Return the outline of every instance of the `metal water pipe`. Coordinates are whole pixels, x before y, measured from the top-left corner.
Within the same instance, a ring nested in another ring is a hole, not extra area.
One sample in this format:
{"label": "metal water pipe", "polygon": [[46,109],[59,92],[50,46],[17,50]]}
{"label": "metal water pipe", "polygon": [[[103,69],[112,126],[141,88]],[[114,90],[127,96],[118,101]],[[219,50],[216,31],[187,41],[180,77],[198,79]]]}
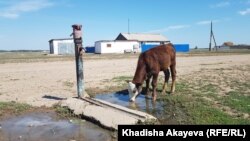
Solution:
{"label": "metal water pipe", "polygon": [[73,32],[72,34],[73,36],[75,47],[75,53],[76,69],[77,85],[77,92],[78,98],[82,98],[85,97],[84,79],[83,66],[83,61],[82,57],[84,52],[84,49],[82,45],[82,25],[74,24],[73,26],[72,24]]}

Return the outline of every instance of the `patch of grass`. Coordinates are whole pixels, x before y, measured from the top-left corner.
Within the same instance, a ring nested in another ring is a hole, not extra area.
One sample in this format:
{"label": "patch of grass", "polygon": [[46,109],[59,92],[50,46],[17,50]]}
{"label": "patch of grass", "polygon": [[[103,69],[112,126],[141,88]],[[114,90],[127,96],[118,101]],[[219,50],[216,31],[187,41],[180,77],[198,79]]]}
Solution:
{"label": "patch of grass", "polygon": [[70,118],[75,117],[75,116],[71,110],[65,107],[63,107],[57,104],[53,105],[53,108],[60,117],[66,118]]}
{"label": "patch of grass", "polygon": [[117,76],[119,77],[114,77],[112,80],[112,81],[117,82],[123,82],[132,81],[133,77],[131,76]]}
{"label": "patch of grass", "polygon": [[[202,97],[217,98],[219,90],[221,89],[216,85],[212,83],[211,84],[209,80],[208,80],[206,76],[205,75],[202,79],[198,78],[200,79],[194,78],[195,79],[186,84],[189,86],[188,90],[189,88],[189,93],[194,96],[197,97]],[[183,83],[182,81],[181,83]],[[185,89],[187,89],[186,87]]]}
{"label": "patch of grass", "polygon": [[122,87],[126,87],[128,83],[128,82],[132,81],[132,77],[130,76],[120,76],[118,77],[114,77],[111,81],[111,83],[116,83],[116,85]]}
{"label": "patch of grass", "polygon": [[209,94],[213,94],[218,92],[218,89],[216,85],[210,84],[201,84],[199,88],[199,91],[202,93]]}
{"label": "patch of grass", "polygon": [[[49,54],[42,52],[0,52],[0,64],[7,63],[12,63],[27,62],[25,63],[34,62],[44,62],[63,61],[74,61],[75,59],[74,54],[72,55],[55,55]],[[98,54],[87,53],[83,55],[83,59],[86,60],[94,60],[113,59],[119,59],[138,58],[139,54]]]}
{"label": "patch of grass", "polygon": [[2,115],[7,113],[10,114],[19,114],[26,111],[31,109],[32,108],[31,106],[27,104],[23,104],[14,102],[0,102],[0,116],[2,116]]}
{"label": "patch of grass", "polygon": [[228,115],[222,111],[210,105],[210,103],[205,101],[201,99],[200,99],[195,102],[192,103],[187,106],[189,115],[192,119],[192,123],[195,124],[250,124],[250,121],[245,119],[239,118],[235,118],[231,116]]}
{"label": "patch of grass", "polygon": [[[179,82],[180,81],[176,82],[175,89],[175,93],[189,93],[190,86],[187,82],[183,82],[179,83]],[[164,81],[162,80],[163,81],[159,81],[157,85],[157,90],[158,92],[162,92]],[[170,83],[166,84],[166,88],[167,86],[166,92],[170,92],[171,90],[172,82],[168,82]],[[152,87],[150,83],[150,88]],[[144,86],[146,86],[145,83]]]}
{"label": "patch of grass", "polygon": [[[203,49],[193,50],[191,49],[189,53],[183,54],[181,55],[186,56],[214,56],[229,55],[244,54],[249,54],[250,52],[248,49],[236,49],[225,51],[219,50],[221,51],[215,51],[217,52],[213,51],[208,51],[208,49]],[[177,57],[178,55],[179,54],[181,53],[177,53]]]}
{"label": "patch of grass", "polygon": [[[159,78],[157,89],[158,93],[157,102],[161,102],[162,108],[156,109],[151,114],[158,118],[161,124],[250,124],[249,118],[244,118],[247,116],[237,116],[240,115],[247,115],[250,111],[250,99],[248,94],[250,85],[247,80],[241,81],[235,80],[233,75],[227,75],[231,72],[234,72],[234,69],[227,69],[222,68],[218,69],[213,69],[213,72],[219,74],[219,76],[215,75],[211,76],[205,74],[211,70],[205,70],[197,75],[181,78],[176,82],[176,90],[174,94],[160,94],[162,90],[163,79]],[[131,79],[133,77],[125,76],[112,78],[112,82],[119,83],[125,83],[126,85],[126,80]],[[230,87],[231,85],[234,86],[234,91],[229,93],[225,94],[221,86]],[[230,110],[231,109],[234,114],[229,114],[231,113],[222,109],[226,107]],[[167,92],[169,92],[171,88],[171,81],[167,87]],[[118,87],[117,85],[116,89],[123,89],[126,87]],[[217,77],[221,78],[217,81],[216,82]],[[230,82],[229,84],[222,82]],[[143,86],[145,87],[145,82]],[[112,88],[113,92],[115,90]]]}
{"label": "patch of grass", "polygon": [[112,93],[116,92],[121,93],[127,92],[127,84],[128,84],[127,80],[131,81],[132,80],[132,76],[118,76],[120,77],[115,77],[110,80],[108,79],[107,79],[102,82],[110,84],[113,83],[112,85],[106,85],[106,87],[104,88],[97,87],[95,88],[86,88],[86,92],[92,97],[95,97],[96,94],[103,94]]}
{"label": "patch of grass", "polygon": [[42,52],[3,52],[5,53],[0,53],[0,64],[5,63],[15,63],[24,62],[28,63],[31,62],[41,62],[54,61],[58,61],[73,60],[74,58],[74,56],[58,56],[60,55],[55,56],[47,55]]}
{"label": "patch of grass", "polygon": [[250,96],[250,92],[249,94],[250,90],[250,82],[249,81],[247,82],[240,83],[240,85],[238,85],[238,90],[240,93],[247,94]]}
{"label": "patch of grass", "polygon": [[64,81],[63,84],[64,86],[72,88],[74,85],[74,83],[69,81]]}
{"label": "patch of grass", "polygon": [[216,65],[225,64],[222,62],[217,62],[219,63],[207,64],[199,64],[203,66],[210,65]]}
{"label": "patch of grass", "polygon": [[240,93],[236,91],[231,91],[227,93],[228,96],[221,98],[221,100],[223,104],[228,106],[239,111],[243,112],[250,113],[250,96],[247,96],[243,95]]}
{"label": "patch of grass", "polygon": [[[74,61],[75,59],[74,55],[54,55],[48,54],[44,52],[25,52],[19,51],[21,52],[0,52],[0,64],[4,63],[8,63],[31,62],[43,62],[62,61]],[[202,50],[196,51],[198,50],[193,50],[188,53],[177,53],[177,57],[184,56],[188,57],[191,56],[215,56],[228,55],[245,54],[249,54],[250,50],[240,50],[226,51],[210,52],[206,50]],[[86,60],[94,60],[113,59],[119,59],[136,58],[136,60],[139,56],[139,53],[133,54],[97,54],[87,53],[83,55],[83,59]]]}
{"label": "patch of grass", "polygon": [[193,98],[188,95],[184,95],[176,94],[173,95],[164,95],[160,97],[159,96],[159,101],[162,103],[163,107],[163,111],[160,112],[162,112],[160,117],[158,117],[162,124],[189,124],[191,123],[189,115],[188,116],[187,106],[186,104]]}
{"label": "patch of grass", "polygon": [[149,119],[145,121],[139,121],[135,124],[138,125],[156,125],[160,123],[156,120],[151,119],[150,121]]}
{"label": "patch of grass", "polygon": [[[176,85],[176,90],[175,94],[171,95],[167,95],[159,96],[159,101],[163,102],[163,106],[164,112],[162,118],[160,119],[161,123],[166,124],[170,123],[179,124],[249,124],[250,120],[232,116],[229,115],[222,110],[217,107],[213,106],[213,102],[204,99],[204,93],[206,93],[205,97],[210,97],[220,101],[224,101],[222,99],[225,99],[225,97],[219,99],[216,94],[218,90],[216,86],[211,84],[207,84],[201,87],[199,91],[192,89],[192,84],[184,82],[179,81]],[[250,106],[249,102],[249,98],[243,97],[236,93],[233,98],[231,93],[229,100],[225,100],[224,104],[237,109],[243,112],[249,113]],[[238,101],[233,100],[234,103],[228,104],[232,101],[231,99],[235,99],[238,98]]]}
{"label": "patch of grass", "polygon": [[176,93],[180,93],[185,94],[186,93],[190,93],[190,84],[187,82],[176,82]]}
{"label": "patch of grass", "polygon": [[12,81],[17,81],[21,79],[12,78],[14,79],[9,79]]}

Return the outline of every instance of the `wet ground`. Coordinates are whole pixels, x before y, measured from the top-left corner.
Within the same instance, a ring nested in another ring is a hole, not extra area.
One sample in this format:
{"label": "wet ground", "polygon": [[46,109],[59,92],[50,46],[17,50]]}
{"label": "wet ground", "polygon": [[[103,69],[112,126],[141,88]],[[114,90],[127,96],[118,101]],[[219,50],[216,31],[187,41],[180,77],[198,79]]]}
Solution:
{"label": "wet ground", "polygon": [[0,122],[0,141],[57,141],[55,140],[62,141],[108,141],[112,140],[111,133],[91,123],[87,122],[83,120],[66,120],[58,119],[55,113],[30,113],[1,121]]}
{"label": "wet ground", "polygon": [[142,111],[157,117],[161,117],[161,114],[163,110],[163,107],[161,103],[157,101],[158,102],[152,102],[152,100],[150,99],[145,98],[145,95],[140,94],[136,99],[136,101],[135,102],[131,102],[130,103],[128,94],[120,93],[115,93],[111,94],[102,94],[96,95],[96,97],[95,98],[107,101],[111,103],[112,103],[126,107],[136,110]]}
{"label": "wet ground", "polygon": [[[0,121],[0,141],[53,141],[57,140],[64,141],[109,141],[114,140],[111,132],[101,128],[98,126],[84,120],[69,120],[61,119],[57,117],[56,113],[46,112],[34,112],[26,114]],[[133,109],[145,112],[150,114],[160,119],[163,115],[163,108],[162,103],[158,101],[153,103],[151,99],[146,99],[144,95],[140,95],[137,97],[135,102],[129,102],[129,98],[127,94],[121,93],[114,93],[112,94],[98,94],[95,98],[99,99]]]}
{"label": "wet ground", "polygon": [[153,102],[152,99],[145,98],[145,94],[141,94],[136,98],[135,102],[130,102],[129,99],[128,93],[121,93],[117,92],[119,93],[106,94],[102,94],[96,95],[96,97],[95,98],[107,101],[111,103],[112,103],[130,108],[135,110],[139,110],[140,111],[145,112],[154,116],[158,119],[161,124],[179,124],[184,120],[181,118],[186,118],[186,116],[184,113],[182,108],[178,108],[175,104],[174,102],[169,102],[157,101]]}

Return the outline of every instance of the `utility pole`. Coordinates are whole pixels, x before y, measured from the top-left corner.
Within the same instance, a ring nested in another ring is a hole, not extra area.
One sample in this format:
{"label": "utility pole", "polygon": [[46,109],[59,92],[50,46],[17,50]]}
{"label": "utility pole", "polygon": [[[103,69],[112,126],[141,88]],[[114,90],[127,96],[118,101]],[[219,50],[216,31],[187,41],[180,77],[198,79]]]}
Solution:
{"label": "utility pole", "polygon": [[211,24],[210,35],[210,40],[209,47],[209,51],[211,51],[212,47],[212,42],[211,44],[212,39],[213,39],[215,46],[216,52],[217,50],[217,45],[215,39],[215,37],[213,31],[213,27],[212,22],[211,20]]}

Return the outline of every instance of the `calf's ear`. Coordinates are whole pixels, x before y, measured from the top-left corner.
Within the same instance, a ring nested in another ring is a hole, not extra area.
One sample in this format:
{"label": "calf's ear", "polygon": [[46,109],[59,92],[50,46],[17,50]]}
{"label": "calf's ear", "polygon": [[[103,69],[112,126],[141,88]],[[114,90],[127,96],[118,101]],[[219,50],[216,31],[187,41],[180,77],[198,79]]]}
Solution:
{"label": "calf's ear", "polygon": [[124,80],[128,83],[132,81],[129,80]]}

